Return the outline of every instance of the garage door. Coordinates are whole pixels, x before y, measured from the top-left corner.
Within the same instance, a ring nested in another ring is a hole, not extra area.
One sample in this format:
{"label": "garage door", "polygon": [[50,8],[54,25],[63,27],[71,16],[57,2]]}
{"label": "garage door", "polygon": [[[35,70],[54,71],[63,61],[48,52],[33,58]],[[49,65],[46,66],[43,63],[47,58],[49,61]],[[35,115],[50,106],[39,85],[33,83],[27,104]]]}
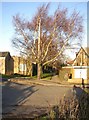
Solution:
{"label": "garage door", "polygon": [[75,68],[74,73],[75,78],[80,78],[87,79],[87,69],[76,69]]}

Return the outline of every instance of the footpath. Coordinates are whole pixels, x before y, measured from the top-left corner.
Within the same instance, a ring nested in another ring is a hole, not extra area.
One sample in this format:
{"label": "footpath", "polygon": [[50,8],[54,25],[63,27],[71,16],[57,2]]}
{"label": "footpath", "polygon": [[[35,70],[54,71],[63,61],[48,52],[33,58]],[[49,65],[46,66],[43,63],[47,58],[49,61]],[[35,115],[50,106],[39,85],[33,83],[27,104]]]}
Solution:
{"label": "footpath", "polygon": [[[28,118],[32,118],[32,119],[36,117],[37,115],[37,117],[48,114],[49,106],[49,105],[53,106],[57,105],[57,101],[62,99],[64,95],[72,96],[73,91],[72,87],[75,85],[69,83],[66,81],[60,81],[58,77],[59,76],[54,76],[50,79],[42,79],[40,80],[28,78],[14,78],[8,79],[8,80],[5,87],[3,87],[3,118],[5,118],[10,117],[10,118],[14,117],[14,118],[18,117],[24,118],[24,117]],[[7,84],[8,83],[11,82],[10,86]],[[77,91],[81,90],[79,89],[81,88],[77,88]],[[17,84],[14,86],[13,82]],[[54,86],[52,87],[45,87],[47,86]],[[32,86],[31,85],[36,87],[30,87],[28,86]],[[60,87],[55,87],[58,86]],[[20,85],[22,86],[19,86]],[[79,92],[78,93],[79,95]],[[21,104],[18,104],[19,103]],[[48,104],[49,103],[51,104]]]}
{"label": "footpath", "polygon": [[71,84],[66,81],[60,81],[58,77],[59,76],[53,76],[52,79],[44,79],[46,78],[38,80],[36,79],[22,78],[13,78],[8,80],[8,81],[20,84],[29,85],[33,84],[37,85],[50,86],[62,86],[69,87],[73,87],[73,84]]}

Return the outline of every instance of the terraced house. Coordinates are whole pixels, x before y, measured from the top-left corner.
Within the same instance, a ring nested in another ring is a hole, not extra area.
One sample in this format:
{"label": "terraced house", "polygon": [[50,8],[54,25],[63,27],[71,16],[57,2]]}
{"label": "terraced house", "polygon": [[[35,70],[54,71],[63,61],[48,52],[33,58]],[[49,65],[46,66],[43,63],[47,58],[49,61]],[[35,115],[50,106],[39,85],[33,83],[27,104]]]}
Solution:
{"label": "terraced house", "polygon": [[11,57],[13,58],[14,64],[14,74],[17,74],[15,73],[20,74],[26,75],[27,73],[27,67],[26,60],[24,58],[16,56]]}
{"label": "terraced house", "polygon": [[0,74],[13,74],[14,70],[14,66],[13,62],[14,62],[12,57],[11,56],[9,52],[0,52]]}
{"label": "terraced house", "polygon": [[21,74],[26,75],[27,73],[27,69],[26,60],[25,59],[21,57],[15,56],[12,57],[10,54],[10,52],[0,52],[0,74],[4,74],[8,75],[15,74]]}

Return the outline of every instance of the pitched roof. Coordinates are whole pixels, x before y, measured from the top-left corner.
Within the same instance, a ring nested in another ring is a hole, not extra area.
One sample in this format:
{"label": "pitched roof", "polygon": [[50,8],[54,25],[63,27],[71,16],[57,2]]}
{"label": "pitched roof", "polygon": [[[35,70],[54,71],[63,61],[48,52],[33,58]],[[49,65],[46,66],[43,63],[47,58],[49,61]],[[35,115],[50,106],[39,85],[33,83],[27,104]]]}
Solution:
{"label": "pitched roof", "polygon": [[68,64],[72,65],[74,61],[75,60],[70,60],[72,61],[67,61],[67,65]]}
{"label": "pitched roof", "polygon": [[83,52],[84,51],[88,58],[89,58],[89,48],[86,47],[86,48],[81,47],[79,51],[78,51],[75,59],[76,59],[82,48]]}
{"label": "pitched roof", "polygon": [[9,54],[10,56],[10,53],[8,52],[0,52],[0,57],[5,57]]}
{"label": "pitched roof", "polygon": [[85,52],[89,55],[89,47],[85,47],[87,48],[84,48]]}
{"label": "pitched roof", "polygon": [[81,50],[82,49],[85,53],[88,59],[89,57],[89,47],[83,48],[82,46],[79,51],[78,51],[75,59],[74,60],[73,65],[74,63],[76,60],[76,59],[78,56]]}

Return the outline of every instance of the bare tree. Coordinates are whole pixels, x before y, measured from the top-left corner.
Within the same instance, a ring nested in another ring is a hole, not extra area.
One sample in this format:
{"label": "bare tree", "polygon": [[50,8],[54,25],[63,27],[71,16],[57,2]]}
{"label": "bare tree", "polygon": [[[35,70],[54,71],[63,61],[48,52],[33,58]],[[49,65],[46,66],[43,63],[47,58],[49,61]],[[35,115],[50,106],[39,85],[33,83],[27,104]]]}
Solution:
{"label": "bare tree", "polygon": [[[83,24],[82,26],[83,19],[81,15],[80,17],[80,14],[74,10],[74,12],[70,15],[69,16],[68,11],[66,8],[62,9],[58,6],[58,7],[53,15],[49,15],[48,12],[49,8],[49,4],[45,5],[43,5],[38,8],[36,14],[31,21],[24,19],[18,15],[17,15],[13,17],[13,21],[15,29],[15,36],[13,40],[12,41],[13,45],[19,49],[21,53],[26,54],[24,55],[29,56],[29,61],[34,62],[38,64],[38,68],[37,72],[38,78],[39,80],[41,75],[42,66],[46,65],[52,62],[52,63],[59,58],[59,55],[61,58],[64,51],[65,51],[67,47],[73,48],[73,45],[76,44],[80,43],[80,41],[82,38],[83,28]],[[76,43],[75,41],[76,39]]]}

